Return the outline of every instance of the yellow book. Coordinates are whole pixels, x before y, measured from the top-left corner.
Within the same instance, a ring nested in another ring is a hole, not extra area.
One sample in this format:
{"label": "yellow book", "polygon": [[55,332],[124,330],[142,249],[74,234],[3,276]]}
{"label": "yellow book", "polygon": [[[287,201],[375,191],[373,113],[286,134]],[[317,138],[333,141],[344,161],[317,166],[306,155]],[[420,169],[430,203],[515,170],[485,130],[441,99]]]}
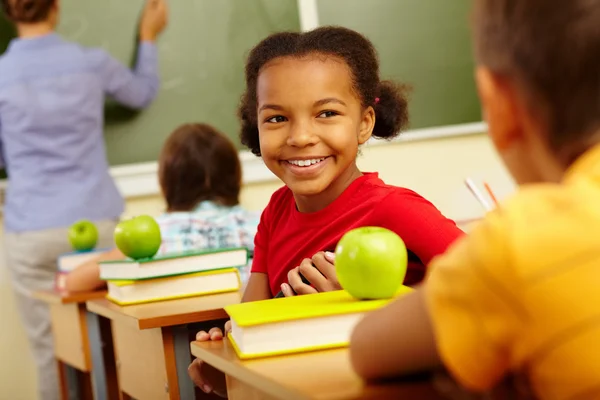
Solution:
{"label": "yellow book", "polygon": [[[228,337],[240,359],[245,359],[348,346],[352,330],[365,313],[380,308],[394,299],[374,300],[357,300],[344,290],[244,303],[227,306],[225,310],[231,318],[232,329]],[[413,291],[410,287],[402,286],[395,296],[401,296]]]}
{"label": "yellow book", "polygon": [[207,271],[161,278],[141,280],[119,280],[107,282],[108,290],[107,299],[122,306],[191,297],[236,291],[241,287],[238,268],[229,268],[219,270]]}

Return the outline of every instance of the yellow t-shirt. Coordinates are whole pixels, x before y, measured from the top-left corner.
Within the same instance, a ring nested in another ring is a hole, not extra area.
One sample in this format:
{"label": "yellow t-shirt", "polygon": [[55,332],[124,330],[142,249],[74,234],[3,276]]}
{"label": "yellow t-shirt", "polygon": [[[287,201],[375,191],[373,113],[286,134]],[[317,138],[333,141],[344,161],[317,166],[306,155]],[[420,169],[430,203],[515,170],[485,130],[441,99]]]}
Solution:
{"label": "yellow t-shirt", "polygon": [[469,388],[482,390],[492,387],[507,373],[523,374],[531,388],[540,399],[600,399],[600,146],[596,146],[579,158],[569,170],[561,184],[540,184],[523,187],[511,200],[487,216],[468,236],[454,244],[447,253],[431,261],[425,288],[425,295],[442,360],[458,381]]}

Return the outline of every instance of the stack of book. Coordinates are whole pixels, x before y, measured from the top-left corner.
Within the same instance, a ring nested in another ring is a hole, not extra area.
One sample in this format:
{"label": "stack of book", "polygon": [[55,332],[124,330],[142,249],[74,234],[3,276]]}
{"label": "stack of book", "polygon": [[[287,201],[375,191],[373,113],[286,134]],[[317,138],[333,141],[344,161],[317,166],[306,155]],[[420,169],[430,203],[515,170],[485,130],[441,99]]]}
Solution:
{"label": "stack of book", "polygon": [[246,265],[248,261],[248,252],[246,248],[232,248],[184,253],[157,256],[153,258],[141,260],[134,260],[130,259],[100,262],[100,278],[107,281],[108,293],[106,298],[120,305],[128,305],[235,291],[240,289],[241,283],[238,269]]}
{"label": "stack of book", "polygon": [[107,251],[107,249],[93,249],[95,250],[81,251],[75,251],[62,254],[57,258],[57,264],[58,270],[56,275],[54,289],[59,292],[64,291],[66,277],[69,273],[81,265],[97,257],[102,253]]}
{"label": "stack of book", "polygon": [[[231,318],[231,332],[227,335],[240,359],[246,359],[344,347],[348,346],[353,329],[365,314],[389,304],[394,299],[368,300],[358,300],[343,290],[243,303],[226,306],[225,310]],[[394,298],[411,293],[413,289],[401,285]]]}

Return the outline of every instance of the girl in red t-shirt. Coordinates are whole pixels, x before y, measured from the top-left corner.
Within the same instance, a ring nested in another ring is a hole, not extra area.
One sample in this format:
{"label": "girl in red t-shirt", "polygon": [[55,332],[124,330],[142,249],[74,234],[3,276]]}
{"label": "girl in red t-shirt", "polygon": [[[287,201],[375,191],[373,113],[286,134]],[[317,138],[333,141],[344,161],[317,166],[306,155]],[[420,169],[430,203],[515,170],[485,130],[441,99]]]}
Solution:
{"label": "girl in red t-shirt", "polygon": [[[331,254],[342,235],[351,229],[362,226],[381,226],[393,230],[404,240],[409,251],[410,262],[405,284],[415,284],[423,278],[425,265],[436,255],[442,253],[462,232],[427,200],[407,189],[386,185],[375,173],[361,173],[356,164],[359,147],[373,137],[390,139],[396,136],[407,123],[407,104],[403,87],[388,81],[380,81],[377,55],[373,46],[365,37],[351,30],[337,27],[325,27],[304,33],[278,33],[266,38],[251,51],[246,64],[246,90],[240,105],[242,143],[263,159],[267,167],[286,184],[275,193],[263,213],[256,237],[252,271],[242,301],[254,301],[272,298],[280,290],[286,295],[301,294],[339,289]],[[201,361],[197,360],[190,366],[190,375],[205,392],[211,391],[200,371]],[[208,332],[198,332],[197,340],[220,340],[223,335],[218,327]],[[301,273],[312,285],[302,283]]]}

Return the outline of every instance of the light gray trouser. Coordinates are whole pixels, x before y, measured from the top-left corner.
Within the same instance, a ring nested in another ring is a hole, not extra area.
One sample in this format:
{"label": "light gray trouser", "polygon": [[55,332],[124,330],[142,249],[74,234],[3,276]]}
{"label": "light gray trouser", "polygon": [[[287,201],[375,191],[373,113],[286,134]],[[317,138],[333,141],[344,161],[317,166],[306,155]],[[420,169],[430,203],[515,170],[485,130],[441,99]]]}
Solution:
{"label": "light gray trouser", "polygon": [[[57,270],[57,256],[72,251],[68,239],[68,227],[19,233],[5,232],[5,248],[6,260],[15,296],[17,307],[27,334],[37,369],[39,400],[59,400],[57,366],[54,358],[53,343],[49,310],[47,304],[32,297],[34,292],[44,290],[52,290]],[[96,222],[99,234],[98,248],[110,248],[114,246],[113,234],[117,221],[107,220]]]}

